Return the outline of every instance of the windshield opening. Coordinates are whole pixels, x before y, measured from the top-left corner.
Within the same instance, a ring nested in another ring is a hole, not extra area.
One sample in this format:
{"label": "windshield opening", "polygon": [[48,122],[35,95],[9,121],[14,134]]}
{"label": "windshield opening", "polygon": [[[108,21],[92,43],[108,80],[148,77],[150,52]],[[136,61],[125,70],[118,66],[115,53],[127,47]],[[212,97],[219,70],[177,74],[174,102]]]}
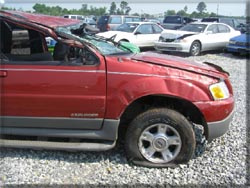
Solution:
{"label": "windshield opening", "polygon": [[107,40],[107,39],[84,34],[84,31],[82,30],[81,34],[73,34],[72,31],[80,30],[78,29],[81,28],[82,24],[83,23],[81,23],[66,27],[60,27],[56,28],[56,31],[59,35],[64,37],[67,38],[75,40],[80,41],[80,42],[93,47],[98,50],[101,54],[106,55],[125,54],[130,53],[129,50],[121,49],[117,47],[114,43]]}

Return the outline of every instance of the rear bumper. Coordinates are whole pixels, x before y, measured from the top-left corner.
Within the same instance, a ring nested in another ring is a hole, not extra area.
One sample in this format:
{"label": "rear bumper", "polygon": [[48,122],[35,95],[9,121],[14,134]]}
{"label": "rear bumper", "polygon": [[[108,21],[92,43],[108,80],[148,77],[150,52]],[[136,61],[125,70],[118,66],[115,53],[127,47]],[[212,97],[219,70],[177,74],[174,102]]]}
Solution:
{"label": "rear bumper", "polygon": [[220,121],[215,122],[211,122],[207,123],[208,129],[208,133],[207,138],[209,142],[216,138],[221,136],[226,133],[229,129],[230,122],[232,121],[234,113],[234,111],[232,111],[226,118]]}

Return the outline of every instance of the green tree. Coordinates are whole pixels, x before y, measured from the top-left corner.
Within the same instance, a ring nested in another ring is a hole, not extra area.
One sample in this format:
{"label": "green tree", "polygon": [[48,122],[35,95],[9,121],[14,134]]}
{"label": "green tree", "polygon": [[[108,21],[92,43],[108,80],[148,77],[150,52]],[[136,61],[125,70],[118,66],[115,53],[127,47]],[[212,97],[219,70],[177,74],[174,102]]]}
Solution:
{"label": "green tree", "polygon": [[46,14],[48,11],[47,12],[48,8],[43,4],[35,4],[33,7],[33,8],[35,11],[35,13],[42,13]]}
{"label": "green tree", "polygon": [[131,9],[128,5],[125,10],[125,14],[128,15],[131,10]]}
{"label": "green tree", "polygon": [[116,14],[116,3],[114,2],[112,2],[109,10],[109,14]]}
{"label": "green tree", "polygon": [[167,10],[167,12],[165,12],[166,17],[167,16],[172,15],[176,15],[176,14],[175,10]]}
{"label": "green tree", "polygon": [[116,14],[121,15],[123,14],[122,10],[119,8],[117,8]]}
{"label": "green tree", "polygon": [[210,17],[216,17],[218,15],[216,13],[212,12],[211,12],[209,16]]}
{"label": "green tree", "polygon": [[201,17],[199,13],[195,11],[193,11],[190,15],[191,18],[200,18]]}
{"label": "green tree", "polygon": [[197,8],[196,8],[199,12],[201,15],[206,9],[206,4],[204,2],[200,2],[197,6]]}
{"label": "green tree", "polygon": [[[120,9],[121,7],[120,11],[121,9],[121,14],[125,14],[126,10],[128,6],[128,3],[126,1],[122,1],[120,4]],[[132,9],[129,7],[131,9],[129,11]]]}
{"label": "green tree", "polygon": [[187,15],[185,11],[186,10],[179,10],[176,14],[180,16],[186,16]]}

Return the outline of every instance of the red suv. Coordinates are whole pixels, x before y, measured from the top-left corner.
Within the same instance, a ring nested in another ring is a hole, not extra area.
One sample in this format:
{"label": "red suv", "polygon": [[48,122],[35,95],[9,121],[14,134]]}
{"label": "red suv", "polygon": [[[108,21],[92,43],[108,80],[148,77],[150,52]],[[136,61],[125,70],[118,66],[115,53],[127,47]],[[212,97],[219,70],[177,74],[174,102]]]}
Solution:
{"label": "red suv", "polygon": [[[15,11],[1,11],[1,65],[0,69],[1,89],[1,146],[8,147],[39,148],[73,150],[105,150],[113,148],[116,144],[118,137],[125,139],[125,147],[128,160],[139,165],[159,167],[188,162],[195,150],[196,142],[193,125],[198,124],[203,126],[206,139],[211,140],[222,135],[228,130],[234,109],[233,91],[229,80],[228,73],[221,68],[211,63],[196,63],[172,56],[162,55],[150,52],[145,52],[136,54],[120,48],[110,40],[84,34],[81,21]],[[49,52],[46,42],[46,37],[50,37],[57,41],[53,53]]]}

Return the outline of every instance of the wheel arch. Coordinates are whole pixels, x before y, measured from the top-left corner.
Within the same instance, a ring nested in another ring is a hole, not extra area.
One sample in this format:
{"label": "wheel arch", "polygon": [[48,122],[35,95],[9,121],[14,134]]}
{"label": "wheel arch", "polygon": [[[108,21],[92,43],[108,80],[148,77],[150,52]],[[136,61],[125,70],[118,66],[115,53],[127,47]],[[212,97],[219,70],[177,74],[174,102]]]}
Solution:
{"label": "wheel arch", "polygon": [[135,117],[151,108],[161,108],[163,107],[178,111],[180,113],[185,116],[188,120],[196,124],[199,124],[203,126],[205,135],[207,138],[208,132],[207,125],[205,119],[203,115],[197,107],[189,101],[186,100],[181,98],[177,98],[172,96],[152,95],[148,95],[150,96],[145,96],[138,99],[132,102],[125,110],[122,114],[120,120],[119,132],[119,136],[123,137],[129,124]]}
{"label": "wheel arch", "polygon": [[[203,48],[202,43],[199,39],[195,39],[191,44],[191,45],[195,42],[198,42],[199,43],[201,47],[200,51],[202,52],[203,50],[202,51]],[[190,46],[190,47],[191,47],[192,46]]]}
{"label": "wheel arch", "polygon": [[119,42],[123,42],[121,41],[127,42],[131,42],[127,39],[123,39],[125,38],[121,39],[120,38]]}

